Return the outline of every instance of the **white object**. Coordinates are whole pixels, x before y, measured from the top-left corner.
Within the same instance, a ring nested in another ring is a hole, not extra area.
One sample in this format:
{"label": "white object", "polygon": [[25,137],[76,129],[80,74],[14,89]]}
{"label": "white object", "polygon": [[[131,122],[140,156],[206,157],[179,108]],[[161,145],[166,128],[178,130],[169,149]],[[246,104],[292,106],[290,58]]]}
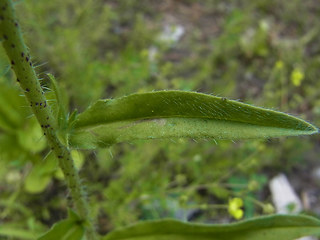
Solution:
{"label": "white object", "polygon": [[[269,185],[269,186],[272,196],[273,204],[275,205],[277,213],[283,214],[294,213],[298,213],[303,210],[302,209],[302,205],[301,201],[295,192],[293,188],[284,174],[280,174],[270,180]],[[310,236],[306,236],[308,237],[303,237],[296,240],[316,240],[318,239]]]}
{"label": "white object", "polygon": [[163,32],[160,36],[159,39],[164,42],[173,43],[174,43],[178,42],[185,32],[185,30],[183,26],[181,25],[166,25]]}
{"label": "white object", "polygon": [[269,187],[272,195],[272,199],[274,204],[276,208],[277,213],[284,214],[293,213],[297,213],[301,212],[302,208],[302,204],[300,200],[289,182],[287,178],[284,174],[280,174],[273,178],[272,178],[269,184]]}

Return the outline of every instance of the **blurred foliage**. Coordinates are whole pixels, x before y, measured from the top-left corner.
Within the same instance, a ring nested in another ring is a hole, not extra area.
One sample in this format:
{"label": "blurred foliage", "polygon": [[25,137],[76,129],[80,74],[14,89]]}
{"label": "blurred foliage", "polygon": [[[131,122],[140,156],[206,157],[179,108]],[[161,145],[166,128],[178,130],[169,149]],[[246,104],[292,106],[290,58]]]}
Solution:
{"label": "blurred foliage", "polygon": [[[308,0],[280,1],[271,0],[243,1],[214,1],[184,0],[146,1],[125,0],[119,1],[69,0],[41,1],[17,1],[16,7],[27,43],[31,50],[34,62],[38,64],[37,70],[53,106],[57,106],[51,91],[53,87],[45,73],[52,73],[57,79],[69,109],[82,111],[98,98],[114,98],[132,93],[164,89],[192,90],[231,98],[291,113],[320,125],[320,24],[318,20],[320,5],[317,1]],[[116,145],[111,148],[90,152],[76,153],[92,209],[92,217],[97,220],[100,233],[144,219],[154,219],[168,217],[204,222],[221,222],[230,221],[232,217],[228,212],[229,199],[243,199],[245,218],[273,212],[266,184],[269,178],[280,171],[296,175],[315,165],[319,151],[319,136],[312,137],[232,142],[226,141],[177,139],[173,140],[140,141]],[[40,235],[47,228],[67,215],[68,195],[56,162],[41,135],[41,130],[31,113],[10,69],[5,53],[0,49],[0,222],[7,224],[14,223],[17,229]],[[182,38],[168,40],[163,34],[168,26],[174,32],[183,27]]]}

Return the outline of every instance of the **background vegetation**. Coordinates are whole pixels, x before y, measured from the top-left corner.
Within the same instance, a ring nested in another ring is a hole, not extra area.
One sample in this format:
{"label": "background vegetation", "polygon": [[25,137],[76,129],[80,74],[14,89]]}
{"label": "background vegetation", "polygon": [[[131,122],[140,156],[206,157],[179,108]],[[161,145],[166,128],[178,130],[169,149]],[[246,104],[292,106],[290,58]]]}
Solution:
{"label": "background vegetation", "polygon": [[[291,113],[320,126],[320,22],[320,3],[310,0],[277,1],[273,0],[233,1],[166,0],[162,1],[132,0],[111,1],[75,0],[35,1],[17,1],[17,12],[34,60],[38,65],[37,70],[50,99],[50,82],[45,73],[53,73],[64,92],[64,100],[69,109],[81,111],[99,98],[115,98],[135,92],[169,89],[189,90],[213,94]],[[93,151],[73,151],[84,182],[87,186],[88,196],[99,231],[103,235],[112,229],[145,219],[155,219],[169,217],[200,222],[228,222],[233,220],[227,210],[229,198],[239,197],[244,199],[244,218],[271,213],[267,204],[271,202],[267,184],[270,178],[280,172],[286,173],[295,184],[296,192],[314,197],[309,210],[311,214],[320,216],[320,205],[317,196],[320,181],[311,174],[319,165],[320,143],[319,135],[304,138],[242,141],[236,142],[192,139],[140,141],[115,145],[108,149]],[[68,195],[55,159],[48,148],[35,119],[32,115],[16,83],[5,54],[1,48],[0,64],[0,223],[11,224],[13,228],[25,229],[37,233],[43,232],[55,222],[67,216]],[[177,40],[167,37],[172,33],[181,33]]]}

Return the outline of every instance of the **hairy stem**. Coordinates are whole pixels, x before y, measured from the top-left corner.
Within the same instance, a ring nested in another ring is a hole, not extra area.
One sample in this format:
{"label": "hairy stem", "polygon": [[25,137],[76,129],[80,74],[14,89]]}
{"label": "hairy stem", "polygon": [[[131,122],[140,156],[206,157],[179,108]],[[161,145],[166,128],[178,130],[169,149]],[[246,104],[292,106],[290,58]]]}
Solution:
{"label": "hairy stem", "polygon": [[61,144],[56,134],[57,126],[56,120],[53,115],[50,106],[48,105],[36,74],[34,70],[28,49],[24,43],[20,28],[15,16],[12,0],[0,0],[0,38],[2,39],[2,43],[11,63],[11,66],[16,75],[18,82],[23,90],[33,112],[41,126],[51,148],[59,160],[59,164],[63,172],[73,200],[74,206],[78,214],[83,220],[87,221],[87,229],[86,233],[88,239],[95,239],[95,232],[92,224],[89,219],[89,208],[81,186],[79,176],[68,148]]}

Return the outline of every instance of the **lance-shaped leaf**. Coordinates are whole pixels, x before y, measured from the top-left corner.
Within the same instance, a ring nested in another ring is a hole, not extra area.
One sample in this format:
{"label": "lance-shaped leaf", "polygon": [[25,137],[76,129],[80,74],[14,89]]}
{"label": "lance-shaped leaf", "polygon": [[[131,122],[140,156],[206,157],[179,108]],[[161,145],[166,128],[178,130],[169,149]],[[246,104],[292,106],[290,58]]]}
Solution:
{"label": "lance-shaped leaf", "polygon": [[266,138],[284,136],[293,136],[311,134],[318,132],[318,129],[312,125],[298,118],[279,112],[262,108],[255,107],[250,105],[227,99],[199,93],[178,91],[160,91],[148,93],[135,94],[117,99],[99,100],[85,111],[79,115],[69,136],[69,143],[72,147],[81,148],[88,148],[106,147],[115,143],[140,139],[167,138],[183,137],[202,138],[231,139]]}
{"label": "lance-shaped leaf", "polygon": [[83,221],[79,218],[79,216],[70,209],[69,210],[68,218],[59,222],[55,223],[49,231],[37,239],[40,240],[82,240],[84,235],[85,230]]}
{"label": "lance-shaped leaf", "polygon": [[320,222],[318,219],[306,216],[274,215],[272,216],[262,217],[241,222],[232,224],[218,225],[209,225],[185,223],[174,220],[163,220],[147,222],[142,222],[135,225],[114,231],[103,238],[103,240],[195,240],[193,239],[202,240],[272,240],[276,239],[287,240],[291,240],[299,238],[303,236],[312,235],[318,236],[320,233]]}

